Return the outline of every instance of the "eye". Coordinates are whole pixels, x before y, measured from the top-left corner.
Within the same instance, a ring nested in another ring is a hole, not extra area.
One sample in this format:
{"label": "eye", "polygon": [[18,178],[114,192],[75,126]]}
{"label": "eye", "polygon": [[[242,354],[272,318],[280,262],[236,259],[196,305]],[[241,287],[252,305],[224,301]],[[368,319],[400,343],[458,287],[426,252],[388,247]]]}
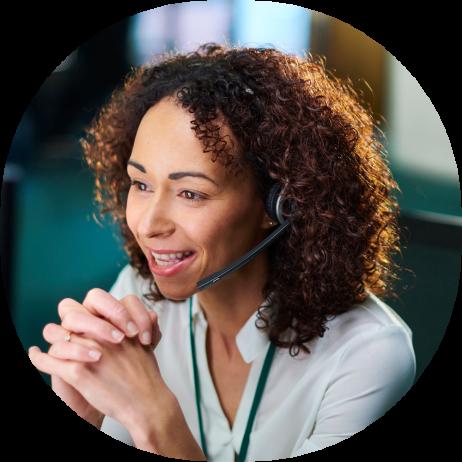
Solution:
{"label": "eye", "polygon": [[135,186],[139,191],[145,191],[147,190],[142,188],[147,186],[145,184],[140,182],[136,180],[132,180],[130,181],[130,185],[131,187]]}
{"label": "eye", "polygon": [[[198,202],[204,200],[205,200],[205,196],[195,192],[187,190],[183,190],[180,194],[187,193],[188,195],[184,198],[186,199],[193,202]],[[136,180],[132,180],[131,179],[130,184],[131,187],[135,187],[138,191],[144,192],[148,191],[147,190],[146,184]]]}
{"label": "eye", "polygon": [[205,197],[200,194],[187,190],[185,190],[181,192],[181,194],[186,193],[188,193],[194,197],[189,196],[185,198],[194,202],[197,202],[205,199]]}

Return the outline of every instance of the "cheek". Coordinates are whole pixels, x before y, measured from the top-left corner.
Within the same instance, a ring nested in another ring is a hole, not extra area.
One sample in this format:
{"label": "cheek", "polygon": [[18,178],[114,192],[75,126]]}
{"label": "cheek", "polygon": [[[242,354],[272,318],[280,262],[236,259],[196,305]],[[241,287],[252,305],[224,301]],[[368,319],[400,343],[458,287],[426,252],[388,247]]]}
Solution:
{"label": "cheek", "polygon": [[184,219],[181,225],[181,232],[184,236],[185,242],[189,242],[195,246],[197,250],[207,253],[216,253],[216,248],[222,246],[222,244],[226,227],[220,224],[220,220],[212,214],[210,214],[199,219],[192,217]]}
{"label": "cheek", "polygon": [[206,247],[213,247],[218,246],[228,248],[232,248],[235,242],[239,241],[248,226],[249,222],[248,217],[244,217],[240,214],[236,213],[226,213],[224,214],[212,214],[200,223],[195,232],[195,235],[199,237]]}
{"label": "cheek", "polygon": [[209,246],[215,235],[213,229],[210,222],[206,220],[197,221],[193,220],[186,220],[181,227],[181,233],[184,235],[186,242],[189,241],[199,248],[206,248]]}
{"label": "cheek", "polygon": [[135,232],[139,216],[139,213],[137,213],[137,209],[134,204],[130,199],[130,196],[127,201],[127,203],[125,212],[127,224],[132,233],[136,236]]}

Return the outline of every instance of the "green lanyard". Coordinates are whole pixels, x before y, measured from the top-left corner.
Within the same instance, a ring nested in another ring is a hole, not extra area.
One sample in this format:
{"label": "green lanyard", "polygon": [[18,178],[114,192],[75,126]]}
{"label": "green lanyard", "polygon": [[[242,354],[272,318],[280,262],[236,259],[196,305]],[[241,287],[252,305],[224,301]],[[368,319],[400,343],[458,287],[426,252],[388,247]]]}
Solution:
{"label": "green lanyard", "polygon": [[[240,451],[238,458],[238,462],[244,462],[248,449],[250,433],[257,410],[258,407],[261,400],[275,351],[275,345],[270,343],[264,362],[261,374],[257,386],[253,402],[247,423]],[[196,359],[196,354],[193,329],[192,326],[192,297],[190,297],[190,336],[195,388],[196,401],[202,449],[207,460],[208,458],[207,449],[203,427],[202,416],[200,406],[200,389],[199,376]]]}

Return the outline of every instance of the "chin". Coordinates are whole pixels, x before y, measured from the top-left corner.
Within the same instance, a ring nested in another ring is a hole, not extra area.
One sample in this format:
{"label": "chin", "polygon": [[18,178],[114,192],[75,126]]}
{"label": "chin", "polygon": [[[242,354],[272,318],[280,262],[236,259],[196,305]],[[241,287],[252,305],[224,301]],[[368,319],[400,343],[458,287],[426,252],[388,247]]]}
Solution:
{"label": "chin", "polygon": [[157,286],[160,292],[165,298],[175,301],[182,301],[187,299],[193,295],[195,291],[187,291],[183,286],[181,289],[177,290],[176,291],[174,287],[163,287],[157,283],[157,281],[156,280]]}

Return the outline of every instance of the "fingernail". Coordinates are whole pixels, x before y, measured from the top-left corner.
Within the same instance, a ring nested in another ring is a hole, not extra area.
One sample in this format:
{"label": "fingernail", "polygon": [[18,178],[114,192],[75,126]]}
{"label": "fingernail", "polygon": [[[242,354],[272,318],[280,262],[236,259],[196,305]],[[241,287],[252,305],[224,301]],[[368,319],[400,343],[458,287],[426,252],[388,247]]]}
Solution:
{"label": "fingernail", "polygon": [[121,341],[124,337],[124,335],[121,331],[115,330],[113,330],[112,333],[113,338],[117,341]]}
{"label": "fingernail", "polygon": [[146,345],[149,345],[151,342],[151,335],[149,331],[144,331],[142,335],[142,343]]}
{"label": "fingernail", "polygon": [[128,330],[130,334],[134,335],[138,333],[138,329],[136,325],[132,322],[131,321],[127,323],[127,330]]}
{"label": "fingernail", "polygon": [[101,356],[101,352],[96,350],[90,350],[88,353],[90,357],[91,357],[98,360]]}
{"label": "fingernail", "polygon": [[29,355],[31,351],[35,350],[39,350],[40,349],[36,346],[31,346],[28,350]]}

